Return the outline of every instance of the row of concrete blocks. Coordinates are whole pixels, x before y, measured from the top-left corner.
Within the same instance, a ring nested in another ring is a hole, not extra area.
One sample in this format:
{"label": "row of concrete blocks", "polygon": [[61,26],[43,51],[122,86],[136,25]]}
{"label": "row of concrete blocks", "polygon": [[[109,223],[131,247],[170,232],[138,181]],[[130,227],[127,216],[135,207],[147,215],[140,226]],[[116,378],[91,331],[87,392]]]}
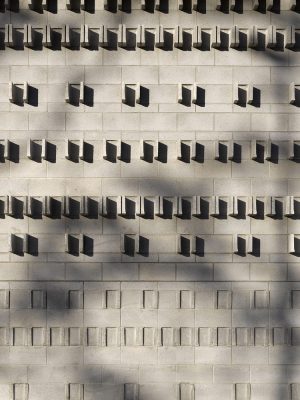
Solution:
{"label": "row of concrete blocks", "polygon": [[[65,390],[64,397],[58,397],[60,400],[64,398],[66,400],[84,400],[86,392],[89,399],[99,399],[99,392],[102,399],[105,400],[142,400],[143,398],[142,391],[138,383],[130,383],[118,384],[116,383],[108,385],[87,383],[69,383],[65,384]],[[191,400],[200,399],[197,394],[197,384],[183,382],[185,383],[179,383],[173,393],[174,397],[168,397],[168,399],[187,400]],[[8,396],[3,398],[10,400],[31,400],[30,393],[31,384],[25,383],[13,383],[9,385],[8,392]],[[251,383],[233,383],[231,391],[234,397],[230,397],[235,400],[251,400]],[[293,383],[289,385],[290,396],[288,400],[298,400],[300,391],[300,383]],[[153,385],[149,385],[148,397],[153,391]],[[5,390],[3,390],[3,395],[5,396]],[[154,389],[155,395],[157,393]],[[104,396],[102,398],[101,392]],[[150,397],[154,398],[158,397]]]}
{"label": "row of concrete blocks", "polygon": [[132,346],[171,347],[184,346],[279,346],[285,345],[294,346],[300,346],[300,327],[295,327],[288,328],[284,327],[273,327],[269,328],[263,327],[201,327],[197,328],[189,327],[163,327],[159,328],[151,327],[88,327],[84,328],[80,327],[18,327],[9,328],[5,327],[0,327],[0,346],[92,346],[111,347]]}
{"label": "row of concrete blocks", "polygon": [[188,310],[197,309],[223,310],[276,309],[280,308],[289,309],[300,309],[300,290],[290,290],[286,291],[284,300],[276,302],[277,291],[264,290],[210,290],[199,291],[187,290],[149,290],[123,291],[110,289],[104,290],[62,290],[56,291],[41,289],[0,289],[0,309],[9,309],[13,310],[18,309],[92,309],[96,310],[115,309],[126,309],[130,308],[138,310],[146,309],[151,310],[179,309]]}
{"label": "row of concrete blocks", "polygon": [[160,48],[169,52],[177,48],[190,52],[193,48],[205,51],[216,49],[229,51],[231,48],[239,50],[255,49],[262,50],[270,49],[281,51],[288,49],[298,50],[300,45],[299,38],[299,29],[294,26],[288,26],[284,28],[279,28],[273,25],[263,27],[253,26],[249,28],[240,28],[236,26],[225,28],[218,26],[213,27],[195,26],[191,28],[157,26],[149,27],[142,25],[128,28],[125,24],[121,24],[117,27],[111,27],[103,25],[98,28],[90,27],[86,24],[77,28],[67,25],[52,28],[49,24],[42,27],[33,27],[29,24],[25,24],[23,28],[15,27],[11,24],[7,24],[0,29],[3,34],[2,45],[7,47],[18,48],[26,47],[38,49],[45,47],[58,49],[62,46],[75,50],[81,47],[96,50],[102,47],[114,50],[121,48],[132,50],[143,48],[149,51]]}
{"label": "row of concrete blocks", "polygon": [[[281,1],[271,0],[262,1],[258,0],[253,0],[249,2],[245,1],[248,11],[252,9],[259,12],[264,13],[268,11],[278,13],[284,10],[290,10],[298,12],[299,8],[296,0]],[[220,11],[227,14],[231,11],[241,14],[244,9],[244,0],[217,0],[215,6],[215,10]],[[65,0],[66,5],[66,9],[76,12],[83,10],[89,12],[95,12],[95,0]],[[57,0],[28,0],[27,4],[29,9],[40,12],[42,10],[52,11],[57,10]],[[202,13],[206,13],[206,0],[192,0],[186,4],[181,0],[179,0],[177,9],[190,13],[194,10]],[[161,0],[152,2],[145,0],[141,0],[141,8],[149,12],[153,12],[156,10],[164,12],[168,11],[168,3]],[[107,0],[104,4],[104,9],[115,13],[118,9],[128,12],[131,11],[131,6],[124,1],[111,1]],[[17,5],[14,0],[3,0],[4,7],[9,11],[19,11],[18,3]],[[209,4],[208,3],[210,10],[214,10],[213,5]],[[55,3],[54,7],[51,3]]]}
{"label": "row of concrete blocks", "polygon": [[264,219],[268,217],[275,219],[283,219],[284,216],[293,219],[300,219],[300,197],[294,196],[186,196],[102,196],[96,197],[88,196],[0,196],[0,217],[9,216],[18,219],[22,219],[26,216],[39,220],[45,216],[54,219],[59,219],[63,216],[73,219],[78,219],[82,217],[97,219],[101,216],[111,219],[121,217],[132,219],[139,217],[147,219],[153,219],[157,216],[163,219],[171,219],[175,217],[182,219],[190,219],[194,217],[201,219],[208,219],[212,217],[219,219],[226,219],[230,217],[243,220],[249,216],[255,219]]}
{"label": "row of concrete blocks", "polygon": [[[266,161],[277,163],[281,160],[286,159],[296,162],[300,162],[300,141],[296,140],[284,141],[275,143],[270,140],[235,141],[231,140],[217,140],[212,143],[203,141],[187,140],[168,141],[150,140],[130,141],[103,139],[99,147],[98,140],[95,144],[100,148],[99,154],[94,154],[94,145],[82,139],[65,139],[64,144],[64,155],[65,159],[77,163],[81,160],[91,163],[102,158],[107,161],[114,163],[121,161],[125,163],[129,163],[133,160],[139,159],[149,163],[156,161],[163,163],[176,159],[185,163],[189,163],[193,161],[200,163],[204,163],[206,159],[214,159],[223,163],[232,162],[240,163],[248,157],[243,158],[243,147],[246,147],[246,154],[250,146],[250,159],[259,163],[263,163]],[[26,149],[26,156],[33,161],[41,163],[43,160],[55,163],[57,159],[58,146],[62,146],[63,140],[56,144],[45,139],[28,139]],[[9,161],[18,162],[21,157],[19,144],[8,139],[0,140],[1,157],[2,162]],[[205,156],[208,152],[209,157]]]}
{"label": "row of concrete blocks", "polygon": [[[146,86],[139,83],[130,84],[122,82],[122,103],[132,107],[139,105],[147,107],[151,104],[150,96],[152,91]],[[196,105],[200,107],[205,107],[205,102],[206,90],[201,85],[196,83],[192,84],[186,84],[178,83],[178,89],[177,100],[179,104],[189,107]],[[86,86],[83,81],[78,83],[66,83],[64,100],[65,102],[77,107],[81,104],[92,106],[94,94],[92,88]],[[234,101],[233,103],[241,107],[246,107],[251,104],[254,107],[259,108],[261,104],[261,90],[255,87],[251,84],[237,84],[234,85]],[[22,106],[27,103],[30,104],[31,90],[38,90],[32,87],[28,82],[20,83],[9,82],[8,98],[10,102]],[[300,107],[300,85],[291,82],[289,85],[289,104]]]}
{"label": "row of concrete blocks", "polygon": [[[183,0],[179,0],[177,9],[190,13],[194,10],[205,14],[207,10],[207,4],[210,11],[216,10],[226,14],[232,11],[242,14],[244,10],[244,3],[245,3],[247,11],[252,10],[262,13],[270,12],[279,13],[282,11],[290,10],[298,12],[299,8],[298,4],[296,0],[282,0],[284,1],[268,0],[264,1],[256,0],[245,1],[241,0],[218,0],[210,4],[205,0],[190,0],[187,4]],[[83,10],[89,12],[95,12],[95,0],[66,0],[66,9],[76,12]],[[43,10],[54,12],[57,10],[57,0],[28,0],[27,4],[29,9],[40,12]],[[141,0],[141,9],[151,12],[156,10],[167,13],[169,9],[169,1],[158,0],[153,2],[145,0]],[[106,0],[104,3],[104,9],[116,13],[118,9],[129,13],[132,9],[130,1],[118,0],[113,1]],[[19,7],[15,4],[13,0],[3,0],[3,5],[7,10],[18,11]]]}
{"label": "row of concrete blocks", "polygon": [[[120,253],[133,257],[136,255],[147,257],[151,255],[168,254],[173,253],[166,248],[162,251],[157,251],[153,252],[151,248],[151,240],[147,237],[136,234],[121,234],[120,249]],[[235,254],[241,257],[245,257],[248,255],[259,257],[265,253],[261,245],[261,239],[250,234],[236,234],[229,235],[233,242],[231,246],[222,253],[225,254]],[[95,242],[99,240],[101,235],[93,235],[93,236],[82,234],[65,234],[65,253],[78,257],[82,254],[90,257],[103,252],[95,250]],[[29,234],[17,233],[9,235],[7,251],[18,256],[23,256],[27,254],[38,257],[39,253],[40,239]],[[207,240],[198,235],[186,234],[182,235],[178,234],[176,250],[178,254],[188,257],[195,255],[203,258],[207,254],[205,248],[207,244]],[[300,234],[288,234],[288,247],[287,252],[278,251],[279,254],[289,254],[300,257]],[[49,251],[51,253],[60,253],[61,251],[53,246]],[[212,252],[218,255],[218,250]]]}

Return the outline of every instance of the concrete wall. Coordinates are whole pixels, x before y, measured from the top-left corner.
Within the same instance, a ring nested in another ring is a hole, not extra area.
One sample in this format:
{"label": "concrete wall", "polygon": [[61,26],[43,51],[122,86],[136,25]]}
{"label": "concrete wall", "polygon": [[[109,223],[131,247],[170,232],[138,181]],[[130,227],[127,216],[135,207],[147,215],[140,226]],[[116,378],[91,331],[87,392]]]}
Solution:
{"label": "concrete wall", "polygon": [[4,0],[0,5],[0,303],[0,400],[158,400],[300,400],[300,204],[299,167],[300,154],[299,5],[294,0],[238,1],[151,1],[57,0]]}

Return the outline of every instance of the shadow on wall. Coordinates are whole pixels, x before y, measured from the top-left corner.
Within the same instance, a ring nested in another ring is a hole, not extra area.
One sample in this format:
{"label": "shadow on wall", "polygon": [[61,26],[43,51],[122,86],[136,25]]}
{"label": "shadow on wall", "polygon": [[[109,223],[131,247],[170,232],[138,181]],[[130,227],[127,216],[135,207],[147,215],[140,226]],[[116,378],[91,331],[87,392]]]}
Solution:
{"label": "shadow on wall", "polygon": [[[9,363],[29,365],[27,372],[21,366],[22,376],[17,376],[7,367],[13,378],[15,399],[26,399],[27,388],[21,384],[27,382],[27,376],[34,385],[42,385],[40,396],[51,387],[51,383],[58,382],[59,397],[65,397],[65,384],[69,383],[66,389],[66,397],[71,400],[84,398],[95,398],[99,397],[130,400],[136,399],[138,390],[140,400],[154,398],[157,388],[161,384],[160,377],[155,377],[155,370],[148,364],[138,367],[137,361],[142,364],[168,352],[172,354],[167,365],[172,365],[171,369],[160,365],[162,375],[165,370],[172,375],[164,378],[163,392],[176,398],[178,387],[170,387],[190,380],[192,384],[196,384],[196,394],[201,393],[201,383],[205,373],[210,374],[207,382],[212,383],[212,372],[201,363],[193,365],[198,376],[192,379],[192,373],[184,374],[190,369],[186,369],[176,359],[181,351],[179,346],[173,345],[184,340],[184,332],[180,331],[179,338],[175,337],[178,332],[164,331],[166,347],[145,346],[139,355],[140,347],[130,345],[119,347],[123,339],[135,344],[139,340],[151,340],[151,332],[126,331],[125,339],[119,328],[121,314],[118,294],[121,288],[119,282],[92,283],[85,279],[86,264],[70,263],[62,273],[63,264],[49,263],[48,271],[40,273],[38,282],[23,283],[11,282],[9,301],[6,288],[1,294],[6,305],[10,302],[10,331],[1,330],[1,340],[11,345],[8,357]],[[280,296],[274,314],[280,322],[279,330],[271,333],[273,341],[277,333],[282,336],[280,343],[286,344],[287,328],[291,327],[290,313],[286,309],[286,299]],[[297,364],[297,351],[281,347],[272,363],[280,365],[276,383],[286,382],[285,365]],[[32,0],[31,8],[38,14],[24,13],[24,23],[34,23],[36,18],[44,11],[44,2],[50,13],[57,13],[55,2]],[[288,50],[281,52],[270,50],[264,52],[265,63],[285,65]],[[267,326],[265,319],[258,320],[256,310],[250,312],[242,310],[245,327]],[[69,234],[68,241],[69,254],[79,256],[81,245],[79,236]],[[196,274],[197,279],[203,277],[203,282],[211,279],[211,267],[202,262]],[[133,257],[136,249],[135,239],[129,235],[125,237],[124,251]],[[91,258],[94,254],[92,238],[84,235],[82,242],[84,253]],[[24,239],[16,234],[12,243],[16,254],[24,255]],[[132,262],[124,262],[122,267],[122,282],[131,281]],[[181,400],[193,400],[194,388],[187,383],[181,389]],[[30,254],[37,255],[37,238],[27,235],[25,250],[30,249]],[[236,400],[249,398],[249,386],[229,386],[239,394]],[[8,160],[17,163],[19,159],[19,146],[11,142]],[[137,387],[134,382],[146,375],[152,374],[154,385]],[[145,256],[149,255],[149,240],[141,236],[138,252]],[[29,87],[29,104],[38,107],[38,91],[33,87]],[[121,3],[124,21],[130,18],[131,7],[129,1]],[[183,255],[190,255],[190,241],[184,236],[180,247]],[[167,163],[167,147],[161,142],[159,152],[159,162]],[[285,388],[279,385],[273,394],[273,400],[285,398]],[[195,247],[198,255],[205,254],[205,242],[199,237]],[[141,105],[149,106],[149,93],[146,88],[142,88]],[[205,107],[205,90],[198,88],[197,101]],[[93,88],[86,88],[87,105],[93,106]],[[80,13],[81,1],[70,1],[70,8],[75,12]],[[175,192],[174,188],[157,185],[156,193]],[[240,334],[250,344],[252,334],[259,334],[248,329]],[[159,271],[159,277],[169,265],[156,262],[154,271]],[[130,150],[123,147],[121,159],[125,162],[130,161]],[[260,245],[258,239],[254,237],[253,253],[260,257]],[[94,294],[88,296],[88,304],[83,294],[84,289],[92,289],[94,284],[97,289]],[[202,334],[209,336],[206,343],[212,344],[216,333],[212,329]],[[18,12],[18,0],[12,0],[8,3],[12,13]],[[229,1],[222,2],[219,7],[221,12],[230,13]],[[114,148],[108,148],[107,159],[118,161]],[[140,290],[154,287],[156,283],[150,281],[137,285]],[[72,161],[79,162],[79,149],[70,150]],[[93,149],[86,147],[85,160],[93,161]],[[118,3],[110,1],[108,5],[109,11],[118,13]],[[48,161],[55,162],[55,153],[49,142]],[[168,13],[168,3],[164,1],[159,4],[160,13]],[[93,2],[84,1],[87,13],[93,13]],[[288,25],[298,25],[298,14],[292,15]],[[231,308],[228,293],[224,293],[224,308]],[[184,327],[184,315],[178,314],[177,326]],[[42,373],[46,363],[52,366],[51,375]],[[242,2],[236,2],[234,11],[242,14]],[[240,238],[239,252],[245,253],[245,240]],[[147,12],[154,12],[154,4],[146,1]],[[95,266],[95,278],[101,280],[100,267]],[[79,104],[80,92],[75,88],[74,96]],[[255,103],[260,106],[260,94],[255,93]],[[258,2],[259,11],[264,13],[264,2]],[[17,91],[16,98],[22,103],[23,93]],[[272,12],[278,14],[278,2],[274,3]],[[41,155],[33,149],[33,156],[40,161]],[[183,2],[183,9],[191,9],[189,2]],[[204,13],[202,1],[197,6],[199,12]],[[223,148],[220,148],[220,161],[225,158]],[[79,225],[75,219],[72,227],[76,232]],[[227,336],[227,332],[218,332],[220,339]],[[191,99],[184,95],[183,102],[189,103]],[[115,260],[108,257],[104,260],[113,264]],[[225,287],[232,287],[218,282],[223,291]],[[146,151],[146,158],[154,158]],[[167,37],[167,48],[172,47]],[[296,237],[296,252],[299,245]],[[174,281],[174,290],[179,287]],[[151,314],[158,315],[154,308]],[[46,276],[49,282],[42,282]],[[287,22],[283,14],[283,24]],[[17,33],[15,43],[19,43]],[[129,312],[124,309],[124,317]],[[53,221],[64,225],[62,221]],[[149,262],[149,271],[153,268]],[[222,275],[226,281],[226,272]],[[138,323],[133,319],[132,325]],[[81,76],[75,81],[81,81]],[[292,302],[298,301],[293,297]],[[228,338],[223,340],[228,343]]]}

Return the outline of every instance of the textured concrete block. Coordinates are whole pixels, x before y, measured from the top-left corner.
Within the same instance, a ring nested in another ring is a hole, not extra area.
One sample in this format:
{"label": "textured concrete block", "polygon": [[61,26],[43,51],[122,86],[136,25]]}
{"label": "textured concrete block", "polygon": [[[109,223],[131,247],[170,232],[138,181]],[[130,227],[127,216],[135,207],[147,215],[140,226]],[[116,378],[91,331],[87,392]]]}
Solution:
{"label": "textured concrete block", "polygon": [[249,383],[239,383],[235,384],[235,399],[238,400],[249,400],[251,397],[251,387]]}
{"label": "textured concrete block", "polygon": [[27,400],[29,397],[29,385],[25,383],[15,383],[14,385],[13,383],[12,389],[13,397],[12,395],[13,400]]}

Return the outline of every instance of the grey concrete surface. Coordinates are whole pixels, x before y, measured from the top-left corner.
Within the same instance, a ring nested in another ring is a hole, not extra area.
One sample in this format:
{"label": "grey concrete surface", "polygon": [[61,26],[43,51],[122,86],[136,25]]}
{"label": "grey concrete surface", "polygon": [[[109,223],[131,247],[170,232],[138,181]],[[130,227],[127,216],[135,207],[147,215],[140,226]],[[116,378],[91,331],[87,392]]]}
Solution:
{"label": "grey concrete surface", "polygon": [[1,0],[0,8],[0,400],[300,400],[300,395],[300,163],[300,46],[299,1],[290,0]]}

